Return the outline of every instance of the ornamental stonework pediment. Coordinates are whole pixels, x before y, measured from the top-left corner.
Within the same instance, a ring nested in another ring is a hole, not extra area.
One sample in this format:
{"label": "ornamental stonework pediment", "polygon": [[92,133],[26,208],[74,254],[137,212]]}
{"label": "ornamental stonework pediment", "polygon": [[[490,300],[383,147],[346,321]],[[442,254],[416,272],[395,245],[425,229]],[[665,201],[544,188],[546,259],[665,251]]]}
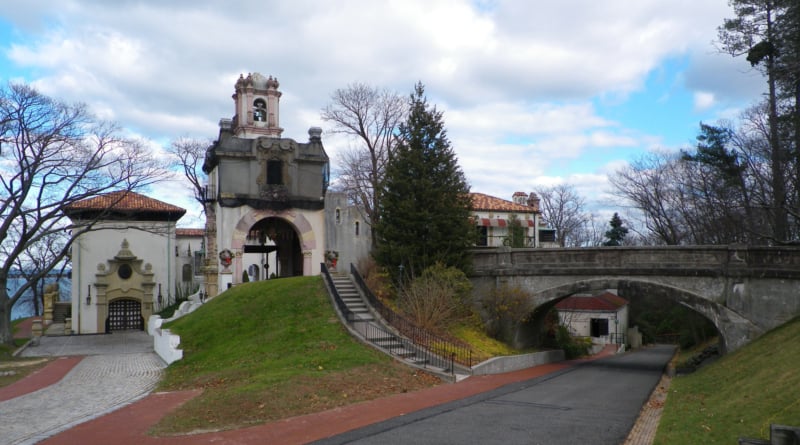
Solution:
{"label": "ornamental stonework pediment", "polygon": [[296,151],[298,143],[290,139],[262,138],[258,138],[257,149],[260,153],[283,152]]}

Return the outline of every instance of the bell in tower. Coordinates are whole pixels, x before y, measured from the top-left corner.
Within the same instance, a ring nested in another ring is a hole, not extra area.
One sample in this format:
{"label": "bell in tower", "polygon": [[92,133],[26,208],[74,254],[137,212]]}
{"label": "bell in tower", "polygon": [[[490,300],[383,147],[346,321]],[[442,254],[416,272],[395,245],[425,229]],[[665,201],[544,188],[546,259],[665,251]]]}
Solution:
{"label": "bell in tower", "polygon": [[236,137],[251,139],[263,136],[280,138],[283,130],[279,124],[279,101],[282,93],[278,91],[279,83],[277,79],[270,76],[268,78],[259,73],[253,73],[246,76],[240,75],[235,85],[235,92],[232,96],[235,102],[236,113],[232,121],[233,132]]}

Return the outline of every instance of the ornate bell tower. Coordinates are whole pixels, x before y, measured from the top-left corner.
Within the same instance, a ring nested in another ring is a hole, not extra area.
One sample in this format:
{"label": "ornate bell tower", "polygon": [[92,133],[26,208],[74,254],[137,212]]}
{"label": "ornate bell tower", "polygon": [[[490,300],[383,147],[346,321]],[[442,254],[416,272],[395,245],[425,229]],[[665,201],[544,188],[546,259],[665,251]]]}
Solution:
{"label": "ornate bell tower", "polygon": [[234,87],[235,114],[232,119],[221,118],[218,138],[207,150],[203,170],[208,176],[208,192],[204,198],[206,205],[207,266],[205,270],[206,294],[211,297],[231,286],[248,280],[319,274],[325,251],[325,197],[329,181],[329,159],[322,144],[321,129],[314,127],[309,128],[307,143],[281,137],[283,129],[279,126],[279,100],[281,96],[277,79],[257,73],[239,76]]}
{"label": "ornate bell tower", "polygon": [[235,85],[235,92],[232,96],[235,102],[236,114],[233,119],[232,125],[233,135],[240,138],[250,139],[263,136],[280,138],[283,130],[279,124],[279,101],[282,93],[278,91],[279,81],[271,76],[267,78],[259,73],[252,73],[245,77],[241,74]]}

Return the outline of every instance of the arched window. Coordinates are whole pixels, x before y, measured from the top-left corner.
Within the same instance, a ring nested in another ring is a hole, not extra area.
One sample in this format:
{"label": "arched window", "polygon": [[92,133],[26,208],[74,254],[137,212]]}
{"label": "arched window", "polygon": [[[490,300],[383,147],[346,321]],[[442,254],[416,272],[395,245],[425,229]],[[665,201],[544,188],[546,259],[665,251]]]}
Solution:
{"label": "arched window", "polygon": [[338,208],[336,208],[335,211],[335,222],[337,225],[341,224],[341,210]]}
{"label": "arched window", "polygon": [[254,121],[261,122],[265,122],[267,113],[266,112],[266,104],[264,100],[259,98],[254,101],[253,117]]}
{"label": "arched window", "polygon": [[256,264],[251,264],[248,268],[248,274],[251,278],[252,281],[259,281],[260,279],[259,274],[260,276],[260,267]]}
{"label": "arched window", "polygon": [[355,236],[359,236],[360,230],[360,222],[358,221],[357,220],[354,224],[354,230]]}
{"label": "arched window", "polygon": [[193,273],[192,266],[191,264],[184,264],[182,267],[182,281],[186,283],[191,282]]}

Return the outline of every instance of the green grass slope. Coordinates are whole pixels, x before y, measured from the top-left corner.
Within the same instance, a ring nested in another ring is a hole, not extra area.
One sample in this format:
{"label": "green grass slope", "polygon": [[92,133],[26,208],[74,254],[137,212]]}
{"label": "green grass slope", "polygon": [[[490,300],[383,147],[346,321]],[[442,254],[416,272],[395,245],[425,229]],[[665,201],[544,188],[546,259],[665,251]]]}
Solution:
{"label": "green grass slope", "polygon": [[153,431],[157,434],[173,434],[201,430],[218,430],[244,426],[327,409],[390,394],[417,389],[439,383],[437,379],[398,364],[388,357],[354,340],[337,319],[320,277],[297,277],[244,284],[230,289],[192,313],[165,326],[180,335],[184,358],[169,367],[158,391],[203,388],[203,393],[163,420]]}
{"label": "green grass slope", "polygon": [[750,344],[689,375],[678,377],[672,380],[654,444],[736,444],[739,437],[768,438],[770,423],[800,426],[800,317],[772,331]]}

